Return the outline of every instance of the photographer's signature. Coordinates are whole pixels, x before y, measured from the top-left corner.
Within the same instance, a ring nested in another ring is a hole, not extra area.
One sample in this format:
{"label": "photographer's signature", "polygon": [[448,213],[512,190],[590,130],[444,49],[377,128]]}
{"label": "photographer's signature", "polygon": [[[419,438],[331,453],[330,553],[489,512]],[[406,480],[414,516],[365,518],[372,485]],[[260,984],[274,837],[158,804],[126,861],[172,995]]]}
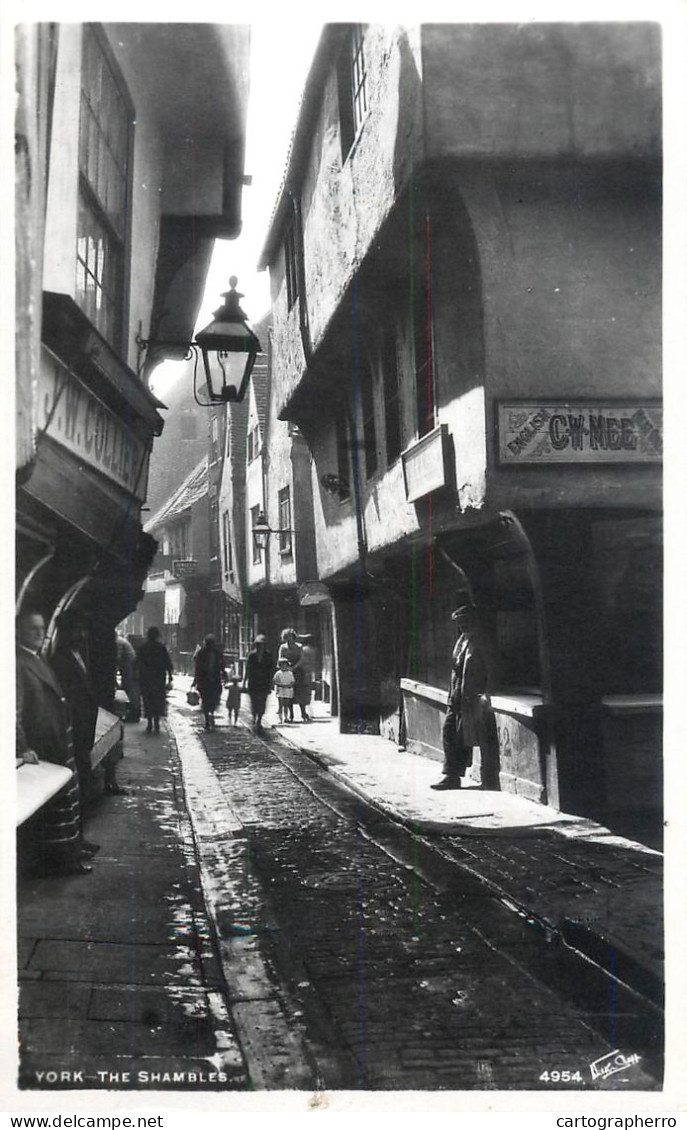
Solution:
{"label": "photographer's signature", "polygon": [[635,1053],[627,1055],[617,1050],[615,1050],[590,1063],[591,1077],[593,1081],[607,1078],[614,1074],[621,1072],[639,1063],[641,1057]]}

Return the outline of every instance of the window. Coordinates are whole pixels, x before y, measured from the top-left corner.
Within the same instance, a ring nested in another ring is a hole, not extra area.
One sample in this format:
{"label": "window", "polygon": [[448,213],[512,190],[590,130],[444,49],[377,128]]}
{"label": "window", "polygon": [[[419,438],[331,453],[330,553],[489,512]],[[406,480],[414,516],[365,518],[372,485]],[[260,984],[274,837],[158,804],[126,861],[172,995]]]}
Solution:
{"label": "window", "polygon": [[361,398],[364,454],[366,475],[368,479],[377,471],[378,459],[374,404],[373,373],[367,366],[361,373]]}
{"label": "window", "polygon": [[210,527],[209,534],[210,548],[215,554],[219,547],[219,506],[217,500],[210,502]]}
{"label": "window", "polygon": [[175,525],[170,532],[170,546],[172,558],[185,559],[189,558],[190,538],[190,522],[186,520]]}
{"label": "window", "polygon": [[400,455],[403,445],[401,426],[401,407],[398,360],[395,331],[393,327],[387,326],[383,333],[381,358],[384,400],[387,465],[391,465]]}
{"label": "window", "polygon": [[219,440],[219,421],[217,415],[213,414],[211,418],[211,442],[213,450],[213,457],[216,457],[216,450]]}
{"label": "window", "polygon": [[259,429],[257,425],[248,432],[247,441],[247,458],[248,462],[252,462],[259,455]]}
{"label": "window", "polygon": [[278,497],[279,515],[279,550],[281,555],[289,555],[292,551],[292,537],[290,532],[291,526],[291,512],[290,489],[288,486],[279,491]]}
{"label": "window", "polygon": [[413,343],[418,431],[418,437],[424,436],[435,427],[435,382],[433,360],[433,332],[428,287],[418,286],[415,293],[415,313],[413,331]]}
{"label": "window", "polygon": [[287,300],[288,310],[291,310],[298,296],[299,291],[298,284],[298,252],[295,220],[289,226],[286,234],[285,249],[285,268],[287,291]]}
{"label": "window", "polygon": [[340,483],[338,494],[340,501],[350,498],[350,488],[349,483],[350,477],[348,455],[348,431],[342,407],[341,414],[336,419],[337,472]]}
{"label": "window", "polygon": [[116,349],[121,347],[123,330],[125,263],[129,200],[130,126],[133,114],[123,83],[103,47],[93,26],[84,24],[79,145],[79,207],[78,211],[76,301],[98,330]]}
{"label": "window", "polygon": [[365,25],[353,25],[340,57],[338,67],[338,85],[342,156],[343,161],[348,156],[367,112],[367,75],[364,48]]}
{"label": "window", "polygon": [[[254,564],[259,564],[261,561],[261,550],[257,545],[254,537],[250,536],[253,544],[253,554],[252,559]],[[251,527],[255,527],[257,523],[260,510],[260,506],[255,506],[250,509],[251,519]]]}
{"label": "window", "polygon": [[231,525],[228,511],[224,509],[222,519],[224,571],[225,577],[233,579],[233,559],[231,539]]}

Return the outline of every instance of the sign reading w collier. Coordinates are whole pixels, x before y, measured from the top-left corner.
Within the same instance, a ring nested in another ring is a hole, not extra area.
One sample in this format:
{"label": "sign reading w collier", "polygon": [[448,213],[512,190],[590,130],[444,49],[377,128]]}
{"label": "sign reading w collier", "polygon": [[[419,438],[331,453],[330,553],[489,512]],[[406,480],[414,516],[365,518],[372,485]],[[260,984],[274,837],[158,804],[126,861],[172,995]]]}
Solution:
{"label": "sign reading w collier", "polygon": [[622,401],[579,401],[551,402],[528,401],[498,402],[498,453],[500,463],[506,465],[626,463],[660,463],[662,459],[663,433],[662,406],[656,402]]}
{"label": "sign reading w collier", "polygon": [[45,347],[41,351],[38,388],[39,423],[53,440],[117,484],[140,498],[145,498],[145,476],[140,474],[142,461],[146,456],[146,447],[140,439]]}

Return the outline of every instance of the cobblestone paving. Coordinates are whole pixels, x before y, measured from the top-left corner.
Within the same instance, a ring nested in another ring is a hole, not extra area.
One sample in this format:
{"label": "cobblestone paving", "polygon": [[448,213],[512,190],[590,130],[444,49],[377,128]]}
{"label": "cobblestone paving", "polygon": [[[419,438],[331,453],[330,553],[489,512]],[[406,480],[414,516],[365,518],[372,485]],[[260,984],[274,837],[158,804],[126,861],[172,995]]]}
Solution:
{"label": "cobblestone paving", "polygon": [[[418,869],[381,849],[362,817],[361,803],[311,764],[296,776],[278,753],[245,729],[222,727],[202,739],[228,801],[244,827],[244,836],[227,849],[241,857],[244,877],[232,919],[248,923],[276,977],[283,979],[297,1005],[297,1015],[322,1055],[321,1084],[329,1088],[486,1090],[491,1089],[655,1089],[661,1086],[657,1031],[622,1020],[633,1008],[618,998],[573,1004],[556,983],[562,959],[485,889],[476,893],[474,880],[445,858],[437,861],[448,873],[442,888],[421,880]],[[592,1081],[590,1064],[617,1047],[619,1031],[628,1042],[620,1050],[641,1060],[603,1081]],[[570,1072],[571,1082],[551,1081],[550,1072]],[[334,791],[342,799],[332,807]]]}

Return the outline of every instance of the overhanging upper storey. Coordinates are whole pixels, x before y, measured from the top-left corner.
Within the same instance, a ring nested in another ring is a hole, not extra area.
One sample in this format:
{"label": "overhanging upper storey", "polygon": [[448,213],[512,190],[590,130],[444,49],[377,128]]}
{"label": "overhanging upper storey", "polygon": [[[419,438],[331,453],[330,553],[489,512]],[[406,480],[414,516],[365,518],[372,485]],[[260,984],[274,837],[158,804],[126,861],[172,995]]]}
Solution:
{"label": "overhanging upper storey", "polygon": [[[163,24],[105,24],[105,30],[136,104],[144,103],[156,123],[161,143],[162,173],[159,190],[159,240],[149,335],[153,341],[180,342],[192,339],[215,238],[233,239],[240,233],[242,188],[245,182],[244,165],[250,35],[249,26],[175,23]],[[149,355],[148,361],[184,354],[167,345]]]}

